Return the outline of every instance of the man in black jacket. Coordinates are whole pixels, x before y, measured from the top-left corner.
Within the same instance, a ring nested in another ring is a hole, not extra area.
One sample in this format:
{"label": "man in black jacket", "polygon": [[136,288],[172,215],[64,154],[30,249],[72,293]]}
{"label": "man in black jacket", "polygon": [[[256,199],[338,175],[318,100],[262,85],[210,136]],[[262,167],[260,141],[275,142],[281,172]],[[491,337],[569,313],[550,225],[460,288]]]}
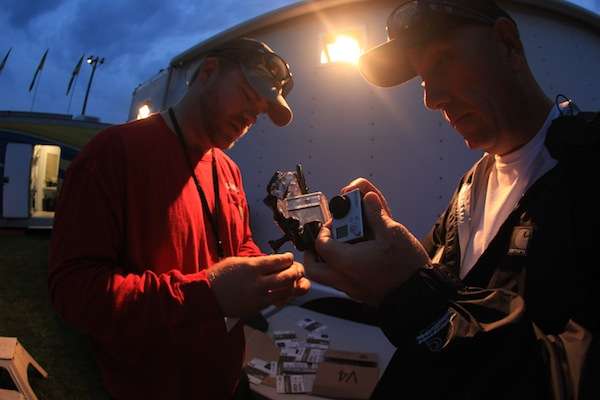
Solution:
{"label": "man in black jacket", "polygon": [[600,143],[600,117],[579,112],[572,101],[553,101],[544,94],[530,70],[515,21],[493,1],[489,0],[403,1],[391,14],[387,23],[389,41],[363,54],[359,65],[365,78],[377,86],[396,86],[418,75],[422,80],[426,108],[440,111],[470,147],[486,153],[462,179],[449,205],[421,244],[404,226],[393,220],[383,195],[370,181],[360,178],[341,190],[361,189],[368,224],[375,237],[352,246],[332,239],[330,227],[322,228],[315,247],[324,262],[317,262],[312,255],[304,258],[308,277],[341,289],[357,299],[377,306],[383,332],[398,349],[372,397],[394,398],[403,393],[417,393],[419,398],[487,399],[492,398],[590,398],[598,396],[598,379],[593,379],[600,315],[591,305],[598,304],[598,264],[594,250],[600,223],[591,185],[597,178],[595,161]]}

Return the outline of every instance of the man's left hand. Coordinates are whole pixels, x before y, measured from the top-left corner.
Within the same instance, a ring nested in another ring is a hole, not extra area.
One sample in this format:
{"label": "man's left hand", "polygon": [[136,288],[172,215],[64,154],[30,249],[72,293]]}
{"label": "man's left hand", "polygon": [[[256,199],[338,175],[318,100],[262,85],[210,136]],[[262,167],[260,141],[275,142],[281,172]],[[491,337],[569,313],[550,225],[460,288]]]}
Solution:
{"label": "man's left hand", "polygon": [[420,242],[402,225],[392,219],[386,211],[381,198],[374,192],[369,192],[362,198],[367,222],[375,237],[370,240],[353,244],[349,244],[333,239],[329,225],[325,225],[321,230],[315,244],[316,251],[324,261],[318,262],[315,253],[305,252],[304,261],[305,270],[309,279],[334,287],[345,292],[355,299],[374,305],[379,304],[387,292],[405,282],[421,267],[427,264],[430,260]]}

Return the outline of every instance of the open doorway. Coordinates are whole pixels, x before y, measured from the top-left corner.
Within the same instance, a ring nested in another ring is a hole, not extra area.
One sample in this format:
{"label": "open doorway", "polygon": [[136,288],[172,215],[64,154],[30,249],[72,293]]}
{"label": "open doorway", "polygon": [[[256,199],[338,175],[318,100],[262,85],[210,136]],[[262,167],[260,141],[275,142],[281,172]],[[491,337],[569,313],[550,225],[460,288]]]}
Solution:
{"label": "open doorway", "polygon": [[35,145],[33,151],[31,163],[30,195],[31,205],[31,217],[52,218],[54,215],[55,206],[59,188],[59,177],[60,155],[61,150],[59,146],[47,145]]}

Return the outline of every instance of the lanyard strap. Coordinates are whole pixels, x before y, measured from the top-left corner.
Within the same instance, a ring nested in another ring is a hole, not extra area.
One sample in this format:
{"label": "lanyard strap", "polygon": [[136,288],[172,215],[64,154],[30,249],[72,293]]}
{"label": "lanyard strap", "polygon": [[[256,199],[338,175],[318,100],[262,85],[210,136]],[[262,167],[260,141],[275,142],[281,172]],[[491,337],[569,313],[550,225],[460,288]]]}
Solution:
{"label": "lanyard strap", "polygon": [[200,185],[196,175],[195,170],[189,157],[185,140],[180,127],[174,113],[173,109],[170,107],[168,111],[175,130],[183,149],[184,155],[186,160],[200,198],[204,212],[208,215],[210,224],[215,240],[218,259],[224,258],[224,251],[223,244],[220,238],[218,220],[220,212],[220,208],[219,185],[215,153],[212,149],[212,173],[214,196],[215,196],[214,213],[211,213],[204,191]]}

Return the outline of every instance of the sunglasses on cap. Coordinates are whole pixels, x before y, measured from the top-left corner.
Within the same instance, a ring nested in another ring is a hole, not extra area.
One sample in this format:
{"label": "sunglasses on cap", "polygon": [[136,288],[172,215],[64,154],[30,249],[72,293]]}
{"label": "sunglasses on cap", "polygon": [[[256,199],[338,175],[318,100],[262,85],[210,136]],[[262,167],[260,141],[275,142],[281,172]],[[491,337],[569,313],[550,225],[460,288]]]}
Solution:
{"label": "sunglasses on cap", "polygon": [[262,49],[242,50],[238,48],[221,48],[210,52],[206,56],[218,56],[240,64],[246,69],[251,70],[268,79],[279,94],[285,97],[290,93],[294,85],[292,75],[290,71],[289,66],[281,57],[274,53]]}
{"label": "sunglasses on cap", "polygon": [[400,5],[392,12],[388,18],[386,26],[387,33],[389,40],[400,38],[407,32],[422,32],[425,34],[430,34],[450,25],[457,24],[462,20],[469,20],[489,25],[493,25],[496,19],[500,16],[504,16],[510,18],[510,16],[497,7],[493,7],[488,10],[484,10],[480,0],[481,3],[471,7],[459,1],[427,0],[414,0]]}

